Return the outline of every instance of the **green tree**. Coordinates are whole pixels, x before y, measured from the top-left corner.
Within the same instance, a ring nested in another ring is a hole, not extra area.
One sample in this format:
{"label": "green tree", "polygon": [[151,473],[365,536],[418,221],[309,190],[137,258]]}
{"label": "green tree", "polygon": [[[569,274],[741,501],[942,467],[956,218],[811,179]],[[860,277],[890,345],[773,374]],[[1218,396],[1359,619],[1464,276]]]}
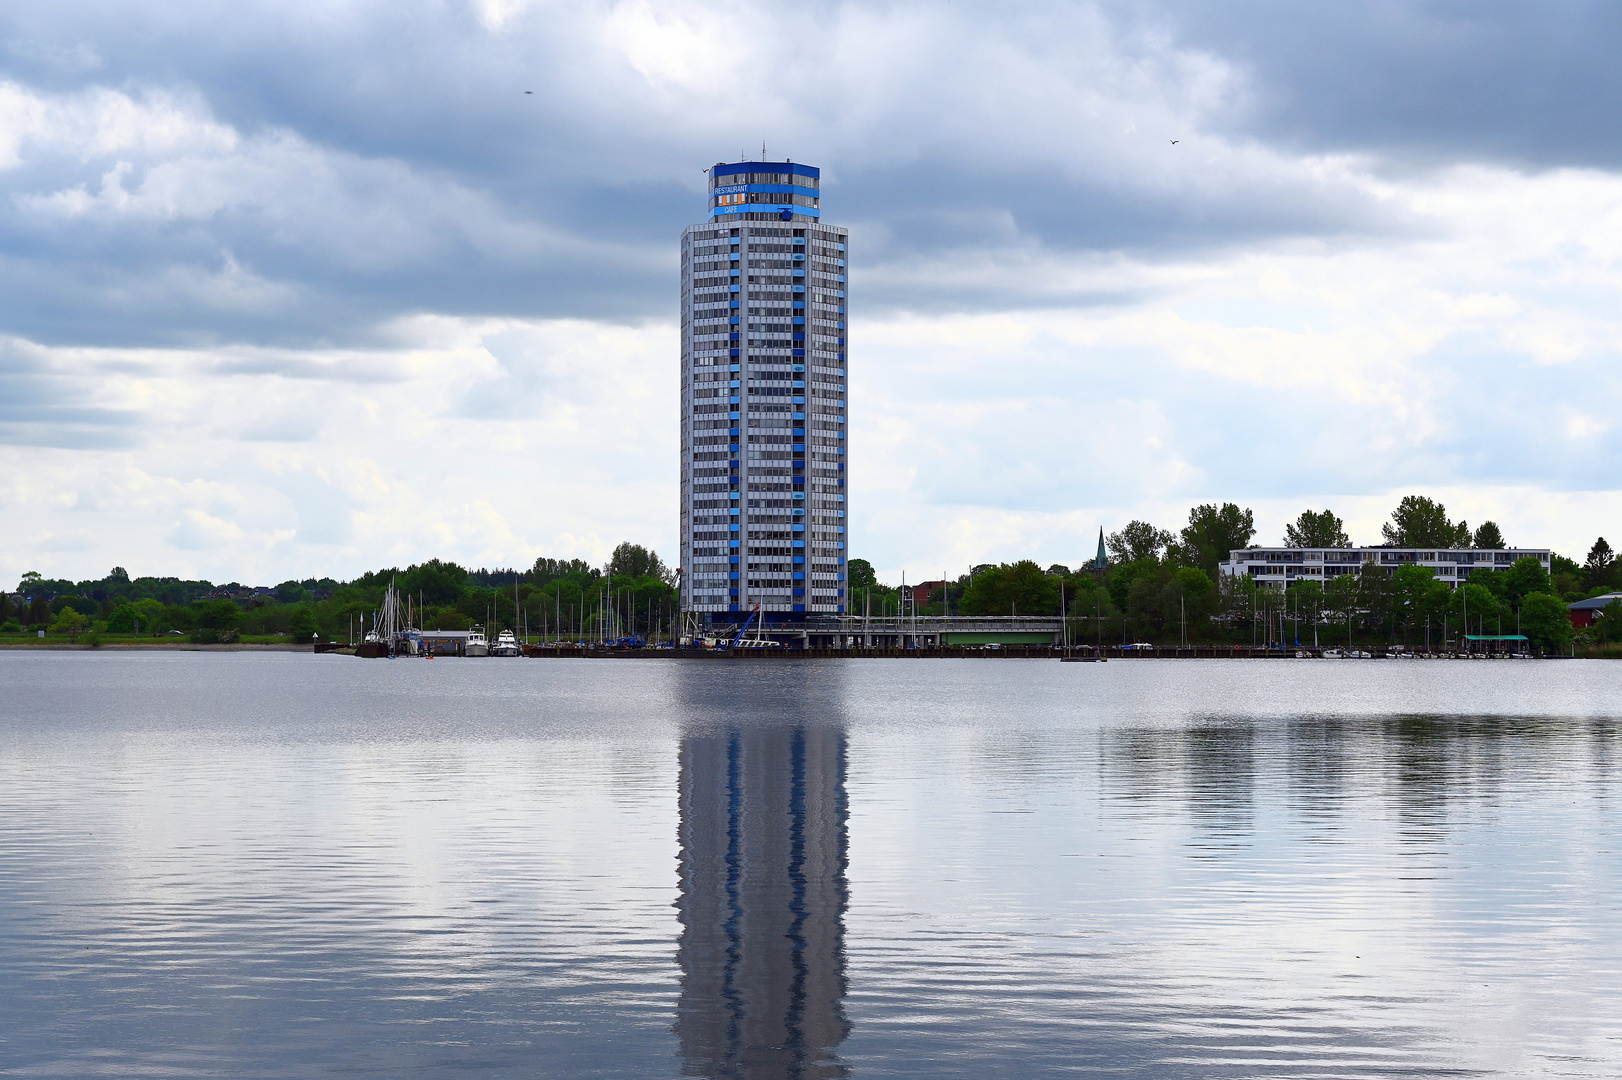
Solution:
{"label": "green tree", "polygon": [[544,586],[556,580],[567,577],[588,578],[599,576],[599,571],[582,559],[564,560],[540,557],[535,562],[528,575],[531,585]]}
{"label": "green tree", "polygon": [[1188,525],[1181,530],[1181,554],[1184,561],[1213,577],[1217,572],[1218,564],[1228,559],[1231,551],[1247,547],[1255,535],[1254,514],[1249,508],[1242,509],[1233,503],[1199,505],[1190,509]]}
{"label": "green tree", "polygon": [[148,597],[134,602],[138,619],[137,632],[146,633],[155,633],[171,628],[163,623],[164,607],[162,601]]}
{"label": "green tree", "polygon": [[1216,607],[1217,590],[1211,576],[1198,567],[1183,567],[1172,572],[1168,582],[1161,592],[1160,605],[1165,627],[1180,627],[1186,623],[1189,644],[1206,635],[1208,622]]}
{"label": "green tree", "polygon": [[1158,560],[1161,553],[1174,539],[1172,534],[1143,521],[1133,520],[1121,530],[1108,536],[1106,543],[1114,561],[1121,562],[1131,562],[1145,559]]}
{"label": "green tree", "polygon": [[1501,601],[1505,600],[1506,590],[1506,579],[1503,572],[1496,571],[1490,567],[1478,566],[1472,570],[1468,576],[1469,583],[1485,588],[1496,598]]}
{"label": "green tree", "polygon": [[[1090,560],[1073,575],[1064,579],[1065,597],[1065,608],[1070,617],[1073,642],[1082,643],[1100,640],[1103,633],[1101,623],[1115,613],[1115,607],[1103,582],[1091,572],[1092,564]],[[954,599],[954,613],[960,612],[960,600]],[[961,595],[954,592],[954,597]]]}
{"label": "green tree", "polygon": [[1557,554],[1551,556],[1550,575],[1550,592],[1571,601],[1583,598],[1583,568],[1570,558]]}
{"label": "green tree", "polygon": [[1520,619],[1521,630],[1533,644],[1542,646],[1546,652],[1560,652],[1570,646],[1573,630],[1566,604],[1557,597],[1547,593],[1538,592],[1526,596],[1521,604]]}
{"label": "green tree", "polygon": [[607,572],[610,577],[652,577],[668,581],[673,577],[656,552],[637,544],[622,541],[614,550],[607,566]]}
{"label": "green tree", "polygon": [[1502,550],[1507,546],[1499,526],[1490,520],[1485,522],[1475,530],[1472,540],[1472,546],[1477,549],[1490,550]]}
{"label": "green tree", "polygon": [[[872,566],[867,560],[853,559],[847,564],[847,609],[851,614],[860,615],[870,610],[875,617],[885,614],[894,614],[899,611],[899,593],[897,589],[878,582]],[[951,588],[954,610],[961,610],[961,596],[966,593],[972,578],[990,567],[981,565]]]}
{"label": "green tree", "polygon": [[1594,626],[1600,641],[1607,643],[1617,640],[1622,640],[1622,599],[1614,599],[1596,612]]}
{"label": "green tree", "polygon": [[1046,574],[1033,560],[1023,560],[1012,564],[1003,564],[977,571],[961,602],[961,610],[968,615],[1051,615],[1059,613],[1059,589],[1057,579]]}
{"label": "green tree", "polygon": [[398,587],[402,596],[409,596],[425,605],[442,605],[453,604],[460,600],[467,589],[468,572],[458,564],[434,558],[424,563],[410,567],[398,577]]}
{"label": "green tree", "polygon": [[1286,589],[1286,599],[1289,609],[1300,628],[1299,640],[1305,643],[1322,644],[1312,634],[1313,628],[1321,624],[1325,598],[1325,587],[1317,580],[1307,579],[1298,581]]}
{"label": "green tree", "polygon": [[278,585],[275,590],[276,598],[279,603],[288,605],[309,603],[311,596],[310,591],[300,582],[290,580]]}
{"label": "green tree", "polygon": [[135,625],[140,616],[139,610],[134,604],[126,602],[118,605],[109,617],[106,630],[112,633],[135,633]]}
{"label": "green tree", "polygon": [[1483,585],[1468,582],[1454,589],[1450,595],[1447,610],[1453,625],[1465,627],[1461,633],[1476,634],[1494,634],[1505,612],[1504,607],[1492,591]]}
{"label": "green tree", "polygon": [[216,629],[224,629],[236,627],[242,620],[242,609],[236,602],[228,599],[199,600],[191,605],[197,626]]}
{"label": "green tree", "polygon": [[59,595],[50,602],[50,609],[54,614],[58,614],[66,608],[71,607],[80,613],[89,616],[94,615],[98,608],[96,602],[88,597],[73,595]]}
{"label": "green tree", "polygon": [[1584,583],[1589,589],[1598,588],[1614,588],[1617,584],[1617,573],[1618,565],[1614,553],[1604,538],[1599,537],[1589,552],[1581,574]]}
{"label": "green tree", "polygon": [[1448,519],[1444,505],[1426,497],[1410,495],[1404,497],[1392,513],[1390,522],[1382,526],[1382,534],[1386,542],[1392,546],[1412,548],[1434,547],[1439,548],[1468,547],[1472,537],[1465,522],[1453,523]]}
{"label": "green tree", "polygon": [[50,632],[57,633],[76,634],[85,630],[89,625],[89,618],[70,606],[61,609],[56,620],[50,628]]}
{"label": "green tree", "polygon": [[230,599],[198,600],[191,605],[195,628],[191,639],[198,643],[223,643],[237,640],[239,633],[238,628],[243,616],[242,608]]}
{"label": "green tree", "polygon": [[1423,621],[1435,574],[1431,568],[1413,564],[1403,564],[1397,568],[1392,576],[1392,593],[1393,619],[1404,627],[1404,640],[1410,640],[1413,626]]}
{"label": "green tree", "polygon": [[1351,546],[1351,542],[1344,530],[1344,522],[1330,510],[1326,509],[1321,512],[1303,511],[1294,524],[1285,525],[1285,546],[1296,548],[1343,548]]}
{"label": "green tree", "polygon": [[1495,572],[1494,576],[1501,585],[1503,600],[1512,607],[1519,606],[1527,595],[1536,592],[1550,593],[1550,578],[1537,558],[1528,556],[1519,559],[1507,570]]}
{"label": "green tree", "polygon": [[[1360,578],[1355,574],[1343,574],[1336,576],[1327,582],[1324,592],[1324,602],[1328,613],[1332,614],[1336,623],[1343,627],[1348,627],[1360,608],[1359,588]],[[1337,635],[1334,639],[1338,644],[1340,639]]]}
{"label": "green tree", "polygon": [[319,626],[315,613],[308,604],[301,604],[293,610],[289,623],[289,631],[295,641],[300,642],[310,641],[319,635]]}
{"label": "green tree", "polygon": [[850,559],[847,565],[848,583],[851,589],[872,590],[880,587],[877,581],[875,572],[870,562],[864,559]]}
{"label": "green tree", "polygon": [[1375,563],[1363,563],[1358,576],[1357,595],[1361,625],[1370,632],[1389,635],[1394,627],[1396,618],[1394,577]]}
{"label": "green tree", "polygon": [[193,605],[178,605],[166,604],[163,609],[161,619],[164,629],[190,630],[196,628],[198,624],[198,611]]}
{"label": "green tree", "polygon": [[[1142,579],[1158,580],[1165,568],[1157,559],[1150,557],[1128,561],[1118,561],[1112,564],[1107,579],[1107,589],[1114,605],[1124,617],[1141,618],[1144,613],[1140,605],[1135,605],[1132,599],[1137,582]],[[1140,589],[1136,592],[1140,597],[1153,595],[1152,584],[1147,592]]]}
{"label": "green tree", "polygon": [[1591,575],[1603,574],[1609,571],[1615,560],[1614,552],[1602,535],[1591,548],[1587,556],[1584,569]]}

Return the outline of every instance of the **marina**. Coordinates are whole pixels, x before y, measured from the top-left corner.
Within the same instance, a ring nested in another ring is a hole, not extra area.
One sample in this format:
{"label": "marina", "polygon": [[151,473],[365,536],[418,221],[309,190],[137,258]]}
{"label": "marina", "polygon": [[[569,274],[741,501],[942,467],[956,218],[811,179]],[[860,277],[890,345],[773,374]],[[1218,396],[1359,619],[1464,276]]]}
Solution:
{"label": "marina", "polygon": [[[740,659],[960,659],[983,660],[1008,659],[1056,659],[1074,662],[1109,660],[1335,660],[1403,661],[1565,659],[1561,656],[1545,657],[1522,651],[1458,651],[1445,653],[1386,649],[1375,652],[1359,649],[1228,646],[1091,647],[1020,644],[897,646],[890,645],[790,647],[786,645],[731,647],[724,643],[712,647],[654,644],[631,646],[581,641],[522,644],[518,655],[530,658],[570,659],[684,659],[707,660]],[[323,641],[313,646],[316,653],[375,656],[383,654],[359,651],[366,648]]]}

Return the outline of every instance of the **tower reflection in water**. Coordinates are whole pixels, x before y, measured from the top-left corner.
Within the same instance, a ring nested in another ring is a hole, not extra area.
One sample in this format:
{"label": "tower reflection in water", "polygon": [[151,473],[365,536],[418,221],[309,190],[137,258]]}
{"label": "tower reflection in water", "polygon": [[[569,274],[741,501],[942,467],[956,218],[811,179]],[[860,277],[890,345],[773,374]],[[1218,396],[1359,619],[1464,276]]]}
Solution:
{"label": "tower reflection in water", "polygon": [[849,1071],[836,1054],[849,1029],[842,1006],[846,987],[843,930],[847,893],[846,741],[843,731],[794,727],[771,730],[736,730],[684,740],[680,757],[680,936],[678,960],[683,976],[676,1028],[686,1075],[745,1080],[844,1077]]}

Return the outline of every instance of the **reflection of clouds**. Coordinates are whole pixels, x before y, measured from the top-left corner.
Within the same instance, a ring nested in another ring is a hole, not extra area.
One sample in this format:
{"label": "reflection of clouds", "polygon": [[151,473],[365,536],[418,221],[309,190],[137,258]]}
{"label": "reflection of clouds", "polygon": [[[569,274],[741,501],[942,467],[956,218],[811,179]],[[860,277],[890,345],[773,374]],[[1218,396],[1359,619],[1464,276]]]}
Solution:
{"label": "reflection of clouds", "polygon": [[849,1030],[842,1005],[846,989],[843,921],[847,904],[846,853],[845,735],[832,728],[768,727],[691,737],[682,742],[680,764],[680,939],[677,958],[682,971],[682,992],[675,1029],[687,1075],[763,1080],[846,1076],[836,1051]]}
{"label": "reflection of clouds", "polygon": [[[1017,716],[979,696],[979,712],[893,733],[866,722],[854,730],[852,886],[862,901],[851,917],[852,966],[861,1010],[845,1052],[853,1062],[893,1053],[961,1075],[1011,1077],[1082,1068],[1151,1076],[1348,1075],[1541,1074],[1561,1053],[1614,1067],[1615,1020],[1617,939],[1605,899],[1618,887],[1615,828],[1606,806],[1622,789],[1613,772],[1614,721],[1404,712],[1542,700],[1576,715],[1617,705],[1591,697],[1609,678],[1571,666],[1430,665],[1417,675],[1398,665],[1144,664],[1090,668],[1079,678],[1023,670]],[[902,667],[852,685],[884,717],[916,699],[918,677]],[[934,674],[944,700],[973,700],[969,683],[997,686],[1003,674]],[[925,1018],[952,1016],[949,1046]],[[1060,709],[1042,689],[1066,687]]]}
{"label": "reflection of clouds", "polygon": [[1217,726],[1191,728],[1182,737],[1189,806],[1194,816],[1212,840],[1228,843],[1242,842],[1251,834],[1255,778],[1256,732],[1253,724],[1230,723]]}
{"label": "reflection of clouds", "polygon": [[[176,1044],[192,1045],[209,1073],[341,1072],[656,1076],[688,1073],[751,1080],[864,1073],[1005,1078],[1094,1073],[1160,1077],[1616,1074],[1622,1031],[1617,895],[1618,722],[1582,716],[1619,709],[1607,664],[977,663],[588,662],[377,664],[286,654],[0,654],[12,693],[0,701],[0,850],[11,867],[0,956],[19,1023],[6,1051],[21,1072],[178,1072]],[[1479,694],[1510,700],[1515,689],[1569,714],[1442,712]],[[1340,718],[1306,714],[1329,699],[1346,707]],[[1194,709],[1226,690],[1222,715]]]}
{"label": "reflection of clouds", "polygon": [[1293,804],[1305,810],[1332,814],[1346,793],[1346,773],[1349,768],[1350,748],[1344,722],[1340,719],[1309,717],[1292,722],[1288,730],[1284,756]]}
{"label": "reflection of clouds", "polygon": [[[597,689],[589,704],[566,667],[330,664],[291,654],[120,654],[90,660],[68,652],[7,661],[8,685],[29,702],[28,732],[0,762],[0,852],[21,876],[0,888],[9,916],[0,956],[13,992],[4,1009],[32,1001],[7,1048],[8,1062],[44,1062],[40,1071],[237,1075],[363,1070],[422,1077],[481,1068],[503,1075],[586,1076],[610,1046],[623,1075],[669,1075],[674,817],[670,791],[676,749],[663,729],[649,726],[662,700],[657,679]],[[0,727],[15,731],[16,712],[0,709]],[[71,1004],[48,988],[72,983]]]}

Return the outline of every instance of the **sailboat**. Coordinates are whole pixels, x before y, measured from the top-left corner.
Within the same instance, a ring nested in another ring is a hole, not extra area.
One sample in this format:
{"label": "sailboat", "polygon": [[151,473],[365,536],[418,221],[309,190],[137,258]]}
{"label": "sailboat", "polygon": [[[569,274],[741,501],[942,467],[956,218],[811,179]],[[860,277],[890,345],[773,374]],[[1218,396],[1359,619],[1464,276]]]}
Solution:
{"label": "sailboat", "polygon": [[357,657],[378,658],[392,658],[400,646],[399,640],[405,629],[399,596],[392,581],[385,592],[381,606],[372,616],[372,629],[357,648],[356,653]]}

